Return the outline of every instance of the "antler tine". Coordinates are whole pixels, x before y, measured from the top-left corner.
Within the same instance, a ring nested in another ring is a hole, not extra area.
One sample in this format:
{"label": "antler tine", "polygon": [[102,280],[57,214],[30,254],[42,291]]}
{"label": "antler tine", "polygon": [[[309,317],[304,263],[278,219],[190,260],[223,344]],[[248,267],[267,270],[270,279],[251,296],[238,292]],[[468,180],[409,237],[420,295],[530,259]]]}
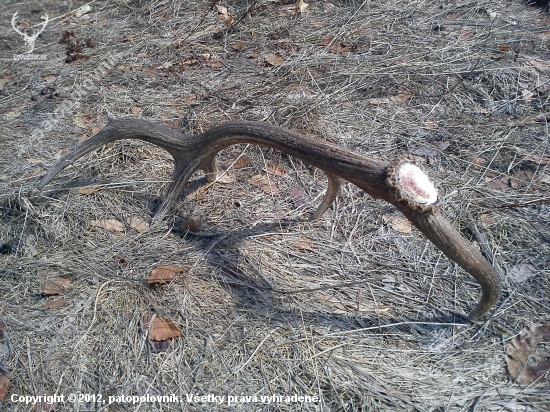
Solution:
{"label": "antler tine", "polygon": [[450,225],[438,211],[440,202],[435,187],[419,169],[406,159],[399,159],[391,164],[373,159],[329,143],[264,123],[250,122],[233,122],[213,128],[197,136],[188,136],[167,128],[141,120],[120,119],[110,121],[103,130],[85,141],[63,157],[47,172],[38,185],[41,190],[58,173],[71,162],[106,143],[122,139],[140,139],[160,146],[171,153],[175,162],[173,180],[153,220],[158,220],[168,213],[182,193],[191,175],[200,168],[205,171],[207,181],[213,181],[216,175],[215,154],[226,147],[238,143],[252,143],[270,147],[284,152],[324,171],[328,178],[329,187],[321,204],[311,218],[318,218],[329,207],[338,192],[342,178],[356,185],[375,198],[380,198],[394,205],[430,240],[448,257],[454,261],[476,279],[482,288],[482,296],[477,306],[470,315],[471,321],[476,321],[489,311],[500,297],[500,281],[496,271],[479,252]]}

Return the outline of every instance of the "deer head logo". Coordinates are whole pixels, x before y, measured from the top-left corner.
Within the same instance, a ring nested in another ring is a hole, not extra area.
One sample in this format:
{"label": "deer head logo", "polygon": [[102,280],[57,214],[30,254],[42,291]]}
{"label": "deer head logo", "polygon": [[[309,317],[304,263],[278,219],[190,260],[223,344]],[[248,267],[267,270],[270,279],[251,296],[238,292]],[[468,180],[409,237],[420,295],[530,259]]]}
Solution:
{"label": "deer head logo", "polygon": [[28,35],[26,31],[20,31],[17,27],[15,23],[18,13],[17,11],[13,16],[11,21],[13,29],[19,34],[23,37],[27,49],[26,53],[31,54],[34,49],[34,44],[37,38],[42,32],[46,26],[49,20],[47,13],[45,16],[45,22],[41,23],[41,27],[39,30],[33,29],[32,31],[32,35]]}

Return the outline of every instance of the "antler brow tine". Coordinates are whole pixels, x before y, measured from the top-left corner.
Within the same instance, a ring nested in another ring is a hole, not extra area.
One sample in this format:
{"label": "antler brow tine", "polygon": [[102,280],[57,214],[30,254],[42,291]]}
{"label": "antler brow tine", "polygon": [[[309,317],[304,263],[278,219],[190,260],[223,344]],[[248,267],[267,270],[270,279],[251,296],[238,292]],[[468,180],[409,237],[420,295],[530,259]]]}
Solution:
{"label": "antler brow tine", "polygon": [[482,290],[482,295],[478,304],[468,317],[475,322],[487,313],[499,299],[501,288],[498,274],[489,263],[438,211],[441,202],[434,187],[420,169],[407,159],[399,159],[392,164],[367,157],[363,155],[311,137],[265,123],[244,121],[229,123],[215,127],[197,136],[185,135],[174,130],[142,120],[130,119],[112,120],[99,132],[83,142],[56,162],[37,185],[40,190],[68,165],[93,150],[107,143],[123,139],[139,139],[156,145],[166,150],[173,156],[175,165],[172,182],[153,220],[159,220],[169,212],[182,193],[192,174],[197,170],[204,170],[208,181],[214,180],[217,172],[215,155],[225,147],[239,143],[251,143],[273,148],[288,154],[322,170],[329,178],[329,188],[321,204],[311,218],[319,218],[336,197],[342,179],[351,182],[375,198],[380,198],[395,206],[436,246],[450,259],[455,262],[476,279]]}

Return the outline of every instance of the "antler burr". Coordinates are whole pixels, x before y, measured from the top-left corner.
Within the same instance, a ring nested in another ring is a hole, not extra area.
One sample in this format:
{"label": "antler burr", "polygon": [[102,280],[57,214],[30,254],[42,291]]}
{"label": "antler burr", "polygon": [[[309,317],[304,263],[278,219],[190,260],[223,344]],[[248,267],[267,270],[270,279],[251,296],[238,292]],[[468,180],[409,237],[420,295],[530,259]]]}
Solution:
{"label": "antler burr", "polygon": [[335,199],[342,179],[351,182],[375,198],[383,199],[396,207],[432,242],[450,259],[455,262],[477,280],[483,290],[478,304],[468,317],[474,322],[486,314],[497,301],[501,290],[499,278],[495,270],[489,263],[438,211],[441,202],[436,189],[421,170],[404,157],[390,164],[317,139],[265,123],[244,121],[229,123],[215,127],[197,136],[186,135],[174,130],[142,120],[128,119],[111,120],[101,131],[83,142],[56,162],[37,185],[40,190],[68,165],[93,150],[107,143],[123,139],[139,139],[156,145],[168,151],[174,158],[173,180],[154,218],[158,220],[167,214],[181,195],[192,174],[198,170],[204,170],[207,182],[215,180],[217,172],[215,157],[218,152],[228,146],[239,143],[251,143],[273,148],[288,154],[322,170],[328,177],[329,187],[321,204],[312,217],[319,218]]}

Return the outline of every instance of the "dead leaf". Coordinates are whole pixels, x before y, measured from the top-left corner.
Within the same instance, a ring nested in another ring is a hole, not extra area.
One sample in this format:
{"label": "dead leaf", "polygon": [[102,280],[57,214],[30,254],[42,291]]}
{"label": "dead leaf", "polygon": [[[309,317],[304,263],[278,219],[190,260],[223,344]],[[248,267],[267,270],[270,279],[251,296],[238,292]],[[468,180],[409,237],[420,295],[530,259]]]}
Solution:
{"label": "dead leaf", "polygon": [[197,99],[197,95],[195,94],[191,94],[187,96],[182,100],[185,102],[189,102]]}
{"label": "dead leaf", "polygon": [[446,18],[448,20],[455,20],[459,18],[460,16],[460,14],[456,12],[454,13],[449,14]]}
{"label": "dead leaf", "polygon": [[323,46],[328,46],[334,40],[334,36],[330,36],[322,40],[318,43],[318,45]]}
{"label": "dead leaf", "polygon": [[86,186],[88,187],[83,187],[78,189],[77,192],[78,194],[83,195],[89,195],[99,191],[99,188],[90,186]]}
{"label": "dead leaf", "polygon": [[9,386],[10,380],[9,376],[8,374],[4,372],[0,372],[0,402],[4,401]]}
{"label": "dead leaf", "polygon": [[71,282],[70,279],[58,277],[53,277],[48,279],[44,285],[43,292],[44,295],[58,295],[63,293],[69,286]]}
{"label": "dead leaf", "polygon": [[477,157],[472,160],[472,164],[473,164],[479,168],[480,166],[484,166],[486,163],[484,159]]}
{"label": "dead leaf", "polygon": [[533,166],[542,166],[550,164],[550,157],[544,157],[540,155],[534,154],[532,150],[526,150],[515,146],[515,150],[518,155],[522,157],[522,161],[528,162],[533,164]]}
{"label": "dead leaf", "polygon": [[298,239],[300,240],[294,241],[292,242],[292,246],[296,249],[300,251],[307,250],[312,250],[313,248],[313,242],[309,239],[306,237],[302,236]]}
{"label": "dead leaf", "polygon": [[307,195],[303,187],[299,186],[294,186],[289,189],[289,194],[293,201],[294,208],[297,209],[305,205],[306,205],[306,197]]}
{"label": "dead leaf", "polygon": [[114,219],[104,219],[100,220],[92,220],[88,222],[90,226],[99,227],[105,229],[112,232],[124,232],[125,228],[123,224],[119,221]]}
{"label": "dead leaf", "polygon": [[187,199],[199,200],[203,199],[206,195],[208,188],[208,186],[201,186],[197,188],[195,186],[189,185],[192,186],[185,189],[187,190],[184,190],[184,194]]}
{"label": "dead leaf", "polygon": [[515,189],[524,187],[529,186],[532,188],[534,188],[533,182],[534,174],[532,171],[524,170],[520,170],[513,174],[509,181],[510,186]]}
{"label": "dead leaf", "polygon": [[426,120],[425,123],[428,128],[437,129],[439,127],[437,123],[431,120]]}
{"label": "dead leaf", "polygon": [[232,26],[235,22],[236,21],[236,17],[232,15],[228,12],[227,8],[218,4],[213,7],[217,10],[218,14],[217,16],[219,21],[223,23],[228,27]]}
{"label": "dead leaf", "polygon": [[144,318],[143,322],[145,329],[148,333],[149,339],[153,341],[164,341],[182,336],[180,331],[170,318],[164,317],[155,317],[154,319],[148,318]]}
{"label": "dead leaf", "polygon": [[347,44],[343,43],[333,42],[329,49],[331,53],[344,53],[349,51],[351,49],[350,48]]}
{"label": "dead leaf", "polygon": [[478,217],[481,226],[485,229],[489,229],[493,226],[499,222],[497,218],[488,214],[480,214]]}
{"label": "dead leaf", "polygon": [[407,234],[412,233],[412,226],[410,221],[406,217],[387,215],[383,215],[383,219],[386,224],[392,229],[400,233]]}
{"label": "dead leaf", "polygon": [[282,66],[285,62],[284,58],[277,54],[271,54],[267,56],[266,55],[265,59],[267,63],[273,66]]}
{"label": "dead leaf", "polygon": [[251,158],[245,156],[241,156],[238,160],[234,162],[232,168],[235,169],[240,169],[245,167],[249,165],[251,161]]}
{"label": "dead leaf", "polygon": [[510,50],[510,46],[509,46],[505,44],[500,44],[499,47],[500,51],[507,52],[511,51]]}
{"label": "dead leaf", "polygon": [[529,385],[536,381],[540,383],[548,380],[543,376],[550,371],[550,351],[547,346],[538,344],[550,341],[550,324],[539,326],[531,326],[529,331],[523,332],[513,339],[506,346],[506,350],[507,354],[506,359],[509,374],[513,381],[523,385]]}
{"label": "dead leaf", "polygon": [[57,309],[67,305],[67,300],[63,297],[56,298],[58,299],[48,301],[44,304],[44,308],[47,309]]}
{"label": "dead leaf", "polygon": [[282,166],[274,165],[272,165],[267,167],[267,172],[274,175],[279,176],[285,176],[286,174],[286,172]]}
{"label": "dead leaf", "polygon": [[167,284],[173,281],[177,276],[183,276],[184,272],[183,268],[177,266],[169,265],[164,266],[160,266],[152,270],[150,277],[148,279],[148,284]]}
{"label": "dead leaf", "polygon": [[397,102],[402,103],[406,103],[412,99],[413,95],[413,94],[405,92],[401,92],[394,96],[393,95],[392,101],[394,98]]}
{"label": "dead leaf", "polygon": [[[495,189],[500,190],[510,189],[508,184],[509,180],[508,178],[501,178],[499,179],[495,179],[488,183],[488,186]],[[487,177],[488,173],[486,173]]]}
{"label": "dead leaf", "polygon": [[138,114],[142,112],[143,111],[143,107],[139,106],[133,106],[130,110],[132,114]]}
{"label": "dead leaf", "polygon": [[474,33],[472,32],[466,32],[459,35],[458,40],[463,41],[471,39],[474,35]]}
{"label": "dead leaf", "polygon": [[245,42],[240,42],[231,46],[234,50],[238,51],[242,51],[245,48],[246,44]]}
{"label": "dead leaf", "polygon": [[489,110],[484,108],[481,106],[477,104],[474,104],[473,110],[478,113],[483,114],[489,114],[490,112]]}
{"label": "dead leaf", "polygon": [[215,68],[222,68],[224,66],[222,62],[216,61],[218,62],[213,62],[209,64],[210,67]]}
{"label": "dead leaf", "polygon": [[138,216],[131,216],[126,219],[126,223],[132,228],[138,232],[141,233],[147,232],[149,229],[149,223],[147,222],[142,218]]}
{"label": "dead leaf", "polygon": [[519,283],[523,282],[536,274],[537,271],[535,266],[529,263],[523,263],[516,266],[510,270],[509,274],[509,278]]}
{"label": "dead leaf", "polygon": [[309,5],[309,4],[302,0],[298,0],[295,6],[294,11],[295,14],[299,14],[304,13],[307,8]]}
{"label": "dead leaf", "polygon": [[247,181],[250,183],[261,188],[263,192],[267,194],[277,195],[281,192],[274,181],[269,179],[266,175],[254,175]]}

